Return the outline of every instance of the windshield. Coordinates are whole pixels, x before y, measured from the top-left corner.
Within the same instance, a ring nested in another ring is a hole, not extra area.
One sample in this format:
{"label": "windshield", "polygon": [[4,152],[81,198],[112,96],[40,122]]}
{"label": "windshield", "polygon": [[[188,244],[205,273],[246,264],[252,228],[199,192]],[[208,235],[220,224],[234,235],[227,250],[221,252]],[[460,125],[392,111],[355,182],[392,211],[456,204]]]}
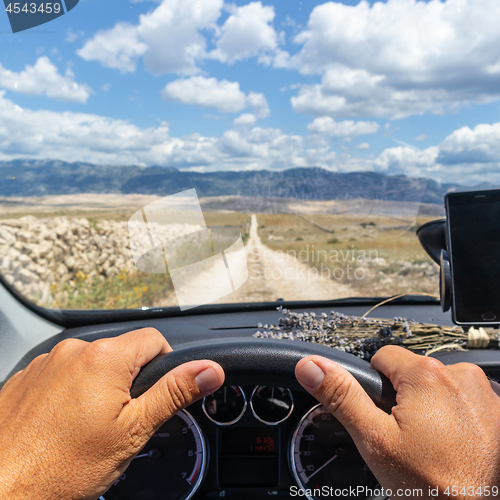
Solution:
{"label": "windshield", "polygon": [[444,216],[443,196],[456,187],[493,186],[498,180],[500,124],[498,118],[500,61],[498,51],[500,4],[495,0],[301,2],[197,0],[64,1],[51,2],[8,3],[0,16],[0,274],[5,283],[32,303],[51,309],[116,309],[178,306],[185,311],[202,304],[392,296],[405,293],[438,294],[438,269],[419,244],[415,231],[421,224]]}

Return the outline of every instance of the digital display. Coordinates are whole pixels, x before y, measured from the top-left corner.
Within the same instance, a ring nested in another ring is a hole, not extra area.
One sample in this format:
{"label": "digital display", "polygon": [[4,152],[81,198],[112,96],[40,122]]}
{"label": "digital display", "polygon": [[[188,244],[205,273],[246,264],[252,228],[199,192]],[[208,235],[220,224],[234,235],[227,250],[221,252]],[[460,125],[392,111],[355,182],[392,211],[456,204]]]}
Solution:
{"label": "digital display", "polygon": [[278,452],[277,439],[277,430],[270,428],[241,428],[221,429],[221,441],[220,456],[267,456],[276,454]]}
{"label": "digital display", "polygon": [[500,278],[500,193],[496,191],[477,193],[455,193],[448,195],[447,210],[449,237],[449,253],[452,269],[454,312],[456,321],[466,323],[485,322],[489,321],[498,322],[500,318],[500,294],[498,286]]}

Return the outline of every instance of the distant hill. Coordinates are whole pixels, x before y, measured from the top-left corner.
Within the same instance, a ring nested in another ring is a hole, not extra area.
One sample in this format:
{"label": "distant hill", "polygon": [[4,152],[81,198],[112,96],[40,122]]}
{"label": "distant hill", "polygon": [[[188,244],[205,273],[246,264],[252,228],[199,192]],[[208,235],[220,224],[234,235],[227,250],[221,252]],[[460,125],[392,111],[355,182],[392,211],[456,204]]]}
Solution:
{"label": "distant hill", "polygon": [[224,196],[231,195],[294,198],[312,200],[361,198],[394,201],[411,201],[442,204],[444,195],[450,189],[459,185],[441,184],[429,179],[369,172],[337,173],[318,168],[297,168],[279,172],[267,171],[224,171],[205,173],[181,171],[171,167],[101,166],[84,163],[67,163],[59,161],[36,161],[19,160],[10,162],[0,162],[0,196],[37,196],[85,193],[129,193],[167,195],[195,187],[199,196]]}

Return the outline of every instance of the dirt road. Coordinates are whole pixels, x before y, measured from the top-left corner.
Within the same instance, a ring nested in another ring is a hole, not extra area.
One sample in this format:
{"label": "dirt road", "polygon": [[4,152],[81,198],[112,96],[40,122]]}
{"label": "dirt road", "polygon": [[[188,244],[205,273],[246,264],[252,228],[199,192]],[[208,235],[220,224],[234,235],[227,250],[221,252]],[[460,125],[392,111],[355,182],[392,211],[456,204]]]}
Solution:
{"label": "dirt road", "polygon": [[[248,280],[239,288],[213,303],[226,303],[275,301],[280,298],[287,300],[328,300],[355,295],[349,286],[321,276],[311,267],[294,256],[275,251],[263,244],[258,234],[258,224],[257,217],[254,213],[251,218],[249,237],[246,246],[248,269]],[[224,285],[218,280],[213,280],[213,273],[200,273],[196,278],[183,286],[183,293],[189,296],[193,303],[199,303],[207,290],[222,295]],[[178,303],[175,295],[167,298],[167,303],[161,305],[173,305]]]}
{"label": "dirt road", "polygon": [[293,255],[274,251],[262,243],[258,233],[257,215],[253,214],[251,220],[249,239],[246,246],[249,271],[249,279],[241,289],[242,293],[258,294],[261,300],[275,300],[279,298],[286,300],[330,300],[336,298],[348,297],[353,295],[350,287],[333,280],[325,278],[320,275],[306,263],[301,261]]}

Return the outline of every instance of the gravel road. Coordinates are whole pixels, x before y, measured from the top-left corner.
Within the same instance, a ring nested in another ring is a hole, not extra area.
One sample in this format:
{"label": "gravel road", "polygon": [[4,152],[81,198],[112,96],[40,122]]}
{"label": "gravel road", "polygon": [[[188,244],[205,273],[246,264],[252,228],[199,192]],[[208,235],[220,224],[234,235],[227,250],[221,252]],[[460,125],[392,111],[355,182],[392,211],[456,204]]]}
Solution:
{"label": "gravel road", "polygon": [[[275,301],[280,298],[287,300],[329,300],[347,297],[354,295],[351,287],[320,275],[308,265],[294,256],[275,251],[263,244],[259,236],[257,217],[254,213],[251,217],[251,223],[246,248],[248,268],[248,280],[239,288],[224,296],[225,284],[220,280],[214,279],[215,272],[208,270],[189,282],[184,284],[182,293],[190,298],[193,304],[203,302],[206,291],[222,297],[213,303],[229,303]],[[173,294],[166,298],[162,305],[177,305],[177,297]]]}

